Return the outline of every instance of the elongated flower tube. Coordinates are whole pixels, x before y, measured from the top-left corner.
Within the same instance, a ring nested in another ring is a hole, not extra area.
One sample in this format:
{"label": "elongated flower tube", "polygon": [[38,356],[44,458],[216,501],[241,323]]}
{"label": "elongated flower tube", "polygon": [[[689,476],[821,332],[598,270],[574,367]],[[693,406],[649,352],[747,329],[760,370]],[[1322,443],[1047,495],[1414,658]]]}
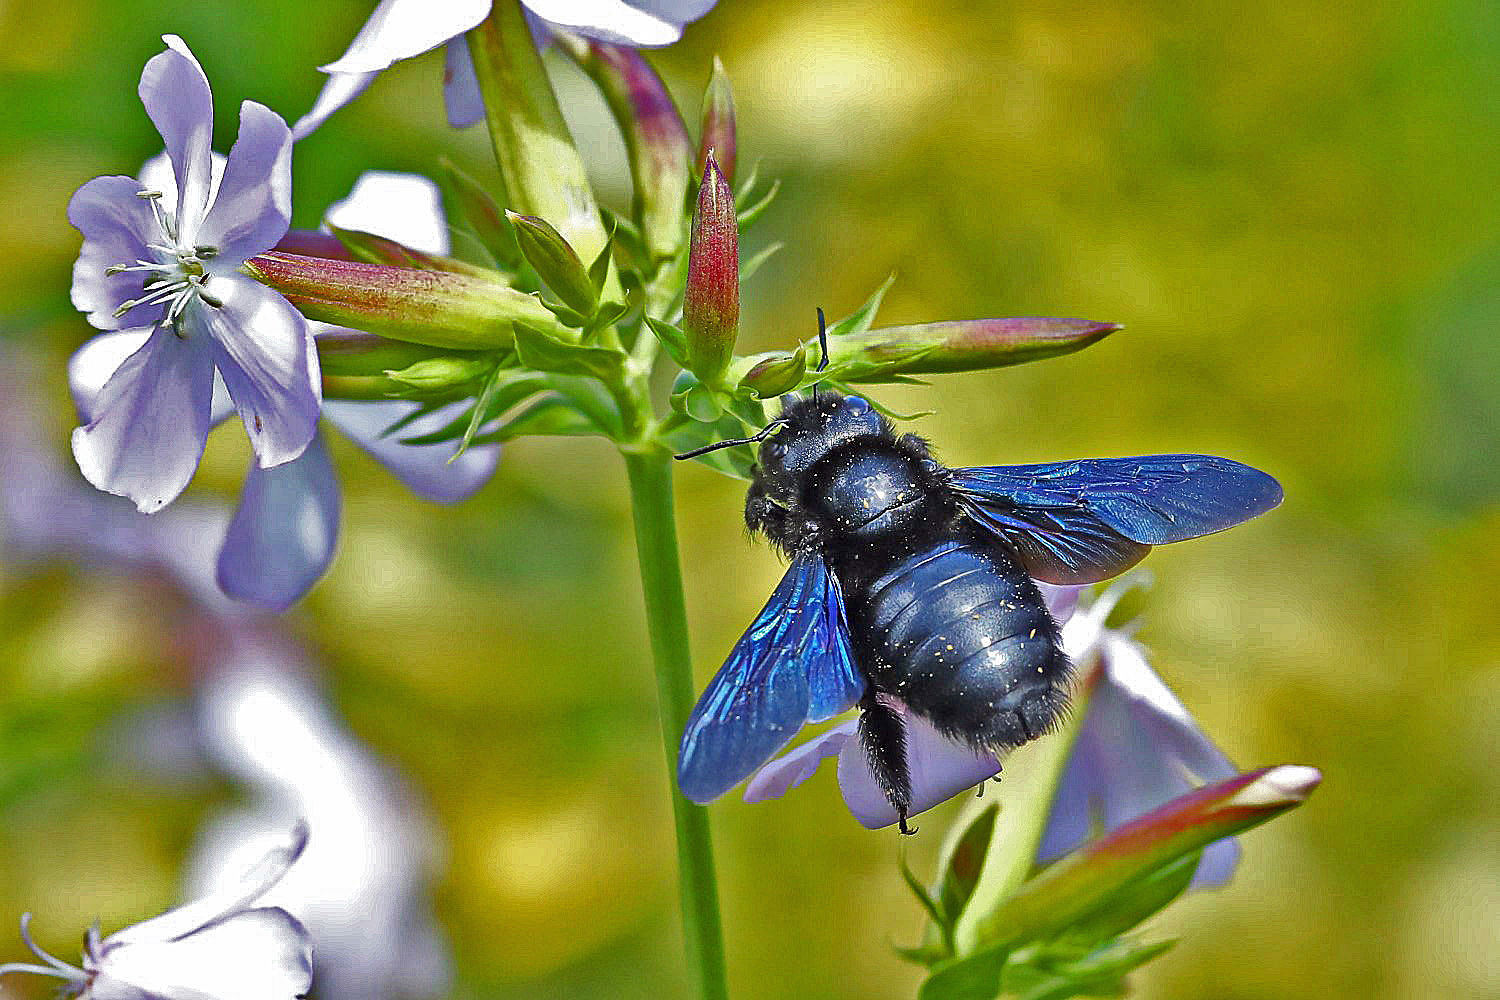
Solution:
{"label": "elongated flower tube", "polygon": [[715,55],[709,83],[703,101],[700,143],[696,161],[697,173],[701,175],[706,166],[709,153],[713,152],[726,179],[733,183],[737,159],[737,142],[735,108],[732,89],[721,60]]}
{"label": "elongated flower tube", "polygon": [[512,323],[520,321],[550,329],[556,324],[552,315],[537,299],[494,280],[457,273],[271,252],[259,255],[246,265],[261,280],[282,294],[309,318],[421,344],[465,350],[491,350],[509,347],[513,343]]}
{"label": "elongated flower tube", "polygon": [[685,234],[683,218],[693,152],[684,122],[664,84],[646,60],[634,49],[603,42],[560,36],[559,42],[600,87],[625,140],[634,182],[637,215],[649,252],[656,258],[670,258],[679,251]]}
{"label": "elongated flower tube", "polygon": [[1117,324],[1078,319],[1023,317],[944,322],[881,328],[830,338],[830,361],[834,366],[849,365],[838,377],[847,382],[878,381],[892,374],[914,375],[970,371],[1007,366],[1054,357],[1080,350],[1123,328]]}
{"label": "elongated flower tube", "polygon": [[[381,0],[342,57],[319,68],[330,77],[311,109],[293,128],[298,139],[308,136],[335,112],[365,91],[381,71],[398,62],[446,44],[444,92],[450,123],[455,126],[474,125],[483,119],[484,109],[470,56],[460,36],[483,21],[491,11],[492,0]],[[711,10],[716,0],[654,0],[647,2],[620,0],[524,0],[526,12],[540,21],[541,33],[549,25],[618,45],[663,46],[679,40],[683,27]]]}
{"label": "elongated flower tube", "polygon": [[60,978],[87,1000],[290,1000],[307,995],[312,981],[312,954],[306,929],[284,909],[254,905],[280,882],[304,851],[308,841],[307,827],[299,825],[291,835],[220,891],[102,938],[96,926],[86,933],[82,968],[71,966],[40,949],[29,937],[29,913],[21,918],[21,934],[28,947],[45,965],[9,963],[0,966],[0,973],[28,972]]}
{"label": "elongated flower tube", "polygon": [[82,186],[69,202],[69,219],[85,238],[73,274],[72,301],[100,329],[150,328],[154,332],[103,387],[93,420],[73,433],[73,449],[81,471],[97,488],[131,498],[142,512],[156,512],[182,492],[196,470],[209,428],[215,370],[223,377],[263,469],[295,460],[312,440],[321,401],[318,364],[310,330],[287,300],[239,272],[243,262],[276,244],[287,230],[290,214],[290,133],[281,118],[253,101],[242,105],[240,135],[228,157],[217,161],[211,152],[212,98],[207,78],[181,38],[168,35],[167,50],[149,60],[139,83],[141,100],[164,140],[170,169],[147,167],[141,180],[123,176],[99,177]]}
{"label": "elongated flower tube", "polygon": [[1255,770],[1190,792],[1112,831],[1062,859],[1021,886],[1018,892],[984,919],[977,928],[978,939],[993,947],[1069,926],[1130,881],[1155,870],[1175,859],[1270,819],[1305,802],[1323,778],[1316,767],[1285,765]]}
{"label": "elongated flower tube", "polygon": [[682,329],[686,336],[688,368],[704,382],[711,385],[720,381],[733,354],[739,317],[739,267],[737,215],[732,191],[710,152],[700,189],[692,226],[688,273],[684,297]]}

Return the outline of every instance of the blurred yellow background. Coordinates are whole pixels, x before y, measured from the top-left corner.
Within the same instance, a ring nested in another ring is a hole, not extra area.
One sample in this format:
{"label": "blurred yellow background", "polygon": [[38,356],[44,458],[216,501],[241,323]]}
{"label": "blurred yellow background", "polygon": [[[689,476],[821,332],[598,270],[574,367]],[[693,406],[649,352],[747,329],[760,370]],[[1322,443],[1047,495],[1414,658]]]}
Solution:
{"label": "blurred yellow background", "polygon": [[[1183,450],[1225,454],[1278,475],[1289,499],[1277,512],[1222,536],[1156,551],[1143,633],[1158,669],[1237,764],[1315,763],[1326,781],[1308,806],[1245,837],[1245,861],[1231,887],[1177,904],[1153,929],[1182,943],[1134,980],[1141,996],[1185,998],[1500,997],[1500,641],[1493,584],[1500,558],[1500,19],[1479,2],[1351,4],[723,0],[677,47],[651,54],[693,124],[711,56],[723,56],[739,105],[741,161],[785,182],[781,197],[743,244],[787,243],[744,291],[741,349],[783,347],[812,332],[814,305],[844,315],[894,270],[881,323],[1040,313],[1122,322],[1126,330],[1071,358],[876,394],[899,410],[936,409],[916,426],[954,466]],[[423,506],[353,447],[335,448],[347,498],[343,542],[332,572],[287,622],[319,655],[349,726],[417,785],[445,831],[447,864],[436,903],[456,958],[455,997],[661,997],[683,992],[671,825],[621,463],[602,442],[530,439],[509,446],[494,482],[458,509]],[[62,565],[0,573],[0,959],[24,957],[6,922],[30,908],[41,941],[62,952],[96,913],[109,931],[176,900],[180,862],[198,824],[234,794],[226,785],[137,781],[115,760],[109,735],[130,712],[181,700],[187,688],[171,620],[136,581]],[[77,236],[62,216],[69,193],[93,175],[131,172],[160,145],[134,94],[140,68],[170,30],[190,43],[216,89],[219,149],[227,149],[242,98],[299,116],[370,9],[364,1],[221,3],[0,2],[0,335],[44,359],[45,423],[60,454],[72,423],[62,365],[91,331],[66,300]],[[911,843],[857,826],[826,773],[776,804],[713,806],[733,994],[753,998],[911,997],[919,974],[892,955],[921,925],[894,863],[901,848],[930,871],[942,813]],[[439,54],[400,65],[296,151],[296,224],[311,227],[365,168],[429,171],[440,153],[487,177],[487,137],[443,124]],[[679,471],[678,501],[698,678],[706,680],[782,573],[773,552],[744,538],[740,484],[696,466]],[[622,146],[580,74],[559,63],[557,86],[607,202],[628,203]],[[216,433],[191,496],[234,502],[248,452],[241,433]]]}

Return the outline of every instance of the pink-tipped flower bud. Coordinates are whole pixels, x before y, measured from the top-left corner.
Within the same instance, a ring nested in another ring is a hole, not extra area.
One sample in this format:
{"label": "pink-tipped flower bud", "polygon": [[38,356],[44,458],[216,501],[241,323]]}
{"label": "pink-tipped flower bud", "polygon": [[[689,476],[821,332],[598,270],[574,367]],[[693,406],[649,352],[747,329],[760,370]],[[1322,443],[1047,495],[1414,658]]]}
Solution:
{"label": "pink-tipped flower bud", "polygon": [[736,210],[732,191],[718,167],[714,154],[710,152],[694,212],[683,312],[683,330],[686,336],[689,368],[706,384],[715,385],[719,382],[732,356],[736,338],[739,312],[739,266]]}
{"label": "pink-tipped flower bud", "polygon": [[987,947],[1002,947],[1052,933],[1086,919],[1142,877],[1157,872],[1213,842],[1258,825],[1306,801],[1323,777],[1317,769],[1296,764],[1257,770],[1190,792],[1068,854],[1027,882],[976,926],[977,938]]}
{"label": "pink-tipped flower bud", "polygon": [[767,357],[755,363],[740,380],[740,385],[751,390],[760,399],[774,398],[794,390],[800,385],[807,369],[807,352],[803,347],[791,354]]}
{"label": "pink-tipped flower bud", "polygon": [[729,80],[720,59],[715,55],[711,76],[703,99],[701,137],[697,160],[697,170],[700,175],[705,168],[709,151],[713,152],[726,179],[732,182],[735,174],[736,158],[736,127],[734,99]]}
{"label": "pink-tipped flower bud", "polygon": [[834,365],[846,364],[851,367],[839,375],[845,381],[879,381],[885,376],[947,373],[995,368],[1039,360],[1077,351],[1122,328],[1117,324],[1077,319],[1025,317],[943,322],[873,329],[830,338],[830,360]]}
{"label": "pink-tipped flower bud", "polygon": [[493,350],[512,346],[514,322],[521,321],[548,328],[557,326],[553,315],[538,299],[493,280],[463,274],[269,252],[250,259],[245,266],[254,278],[281,293],[307,317],[403,341],[464,350]]}
{"label": "pink-tipped flower bud", "polygon": [[638,50],[558,33],[558,43],[599,86],[625,140],[635,186],[635,214],[650,254],[657,259],[675,256],[682,246],[684,235],[684,207],[688,190],[693,151],[684,121],[660,78]]}

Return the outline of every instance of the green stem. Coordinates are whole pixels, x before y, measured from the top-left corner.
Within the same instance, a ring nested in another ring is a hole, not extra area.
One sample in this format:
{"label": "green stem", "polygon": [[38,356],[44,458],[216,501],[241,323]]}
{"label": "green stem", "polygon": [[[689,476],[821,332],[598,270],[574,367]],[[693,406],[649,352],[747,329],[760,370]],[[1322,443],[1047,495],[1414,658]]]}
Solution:
{"label": "green stem", "polygon": [[658,449],[623,452],[630,483],[639,563],[657,679],[661,731],[667,761],[676,828],[682,917],[688,960],[699,1000],[724,1000],[727,996],[721,924],[707,811],[687,801],[675,788],[676,749],[694,700],[685,605],[676,536],[670,456]]}

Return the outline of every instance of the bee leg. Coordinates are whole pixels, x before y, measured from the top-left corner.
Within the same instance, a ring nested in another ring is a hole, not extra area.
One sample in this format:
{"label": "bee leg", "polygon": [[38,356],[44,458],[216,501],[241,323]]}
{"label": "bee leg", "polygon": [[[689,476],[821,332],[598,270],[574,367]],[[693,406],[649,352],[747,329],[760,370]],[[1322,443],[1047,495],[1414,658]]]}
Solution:
{"label": "bee leg", "polygon": [[900,715],[889,705],[879,700],[871,689],[860,702],[862,711],[858,731],[870,768],[882,790],[898,814],[900,831],[904,834],[916,833],[915,829],[908,827],[906,820],[911,803],[911,784],[906,758],[906,744],[904,728]]}

